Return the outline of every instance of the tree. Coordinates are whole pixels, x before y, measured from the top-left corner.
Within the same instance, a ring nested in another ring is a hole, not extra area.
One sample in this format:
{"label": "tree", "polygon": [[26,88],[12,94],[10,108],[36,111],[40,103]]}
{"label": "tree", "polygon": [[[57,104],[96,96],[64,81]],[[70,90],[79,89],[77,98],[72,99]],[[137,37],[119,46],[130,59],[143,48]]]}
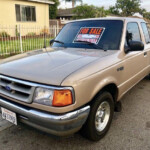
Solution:
{"label": "tree", "polygon": [[139,13],[145,18],[150,20],[150,12],[147,12],[146,9],[141,8],[140,12]]}
{"label": "tree", "polygon": [[144,16],[145,13],[147,13],[146,9],[141,8],[139,12],[140,14]]}
{"label": "tree", "polygon": [[116,4],[116,8],[120,11],[121,16],[131,16],[135,13],[140,11],[140,8],[141,0],[117,0]]}
{"label": "tree", "polygon": [[118,8],[117,8],[114,6],[110,6],[108,12],[110,13],[108,14],[120,15],[119,12]]}
{"label": "tree", "polygon": [[72,8],[74,8],[77,1],[81,2],[82,4],[82,0],[65,0],[65,2],[72,2]]}
{"label": "tree", "polygon": [[74,19],[78,19],[89,18],[102,17],[106,17],[108,13],[108,11],[103,8],[105,7],[96,7],[92,5],[90,5],[84,4],[86,5],[76,6],[78,7],[74,8],[73,13],[76,15],[72,18]]}
{"label": "tree", "polygon": [[150,12],[147,12],[143,14],[143,17],[150,20]]}
{"label": "tree", "polygon": [[59,0],[51,0],[56,3],[54,5],[50,5],[49,8],[49,15],[50,19],[56,19],[57,15],[57,9],[58,11],[57,7],[58,7],[60,3],[59,4]]}
{"label": "tree", "polygon": [[104,7],[96,7],[95,10],[96,10],[95,15],[95,17],[106,17],[108,13],[109,12],[105,10]]}
{"label": "tree", "polygon": [[85,4],[86,5],[78,6],[75,8],[74,7],[73,13],[76,15],[72,18],[76,19],[89,18],[94,18],[95,16],[96,10],[94,6],[93,5],[89,5]]}

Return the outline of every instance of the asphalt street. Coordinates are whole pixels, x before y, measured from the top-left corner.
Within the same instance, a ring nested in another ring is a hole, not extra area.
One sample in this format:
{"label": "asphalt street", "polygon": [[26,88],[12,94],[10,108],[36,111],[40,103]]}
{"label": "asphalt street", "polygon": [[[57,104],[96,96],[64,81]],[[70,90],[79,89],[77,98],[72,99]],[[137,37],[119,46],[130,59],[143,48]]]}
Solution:
{"label": "asphalt street", "polygon": [[4,126],[0,128],[0,150],[150,150],[150,80],[144,79],[137,85],[126,94],[122,99],[123,109],[121,113],[115,113],[111,128],[107,135],[100,141],[95,143],[88,140],[84,138],[78,133],[71,137],[65,138],[56,138],[50,135],[43,133],[31,128],[22,126],[10,126],[5,120],[0,119],[0,126]]}

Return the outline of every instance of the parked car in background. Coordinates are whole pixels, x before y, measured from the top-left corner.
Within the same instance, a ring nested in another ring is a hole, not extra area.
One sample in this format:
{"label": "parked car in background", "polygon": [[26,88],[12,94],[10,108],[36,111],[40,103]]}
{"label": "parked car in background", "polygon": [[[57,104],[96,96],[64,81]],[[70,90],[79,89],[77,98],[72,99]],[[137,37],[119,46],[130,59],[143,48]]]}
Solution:
{"label": "parked car in background", "polygon": [[65,25],[64,27],[55,39],[50,42],[53,47],[43,50],[30,52],[9,58],[4,61],[0,64],[0,105],[3,118],[17,125],[20,122],[24,123],[41,130],[58,136],[64,136],[69,135],[81,130],[82,135],[93,141],[97,141],[106,135],[110,127],[113,117],[114,111],[121,111],[121,105],[120,100],[130,89],[147,75],[150,74],[150,38],[146,23],[144,20],[135,18],[98,18],[94,19],[89,19],[73,21]]}

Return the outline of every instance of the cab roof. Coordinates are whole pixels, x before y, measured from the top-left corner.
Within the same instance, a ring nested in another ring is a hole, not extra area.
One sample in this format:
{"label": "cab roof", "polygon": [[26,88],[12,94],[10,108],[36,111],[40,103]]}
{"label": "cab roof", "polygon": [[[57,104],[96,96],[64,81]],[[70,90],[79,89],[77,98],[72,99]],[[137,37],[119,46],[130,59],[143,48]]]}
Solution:
{"label": "cab roof", "polygon": [[141,18],[133,17],[102,17],[100,18],[93,18],[85,19],[75,20],[69,21],[69,23],[72,22],[84,21],[97,20],[120,20],[128,22],[145,22],[145,20]]}

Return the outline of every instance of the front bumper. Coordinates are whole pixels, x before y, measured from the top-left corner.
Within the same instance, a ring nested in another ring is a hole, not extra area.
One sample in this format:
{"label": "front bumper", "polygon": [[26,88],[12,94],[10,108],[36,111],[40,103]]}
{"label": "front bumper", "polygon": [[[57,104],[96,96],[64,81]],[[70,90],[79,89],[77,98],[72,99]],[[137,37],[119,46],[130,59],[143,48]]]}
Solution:
{"label": "front bumper", "polygon": [[86,121],[90,111],[90,106],[87,106],[72,112],[67,113],[62,115],[50,114],[51,113],[41,111],[27,107],[24,106],[16,103],[11,102],[8,100],[4,98],[0,97],[0,107],[2,107],[14,112],[17,114],[17,118],[19,122],[21,122],[38,129],[51,134],[58,136],[66,136],[74,133],[78,131],[83,125]]}

